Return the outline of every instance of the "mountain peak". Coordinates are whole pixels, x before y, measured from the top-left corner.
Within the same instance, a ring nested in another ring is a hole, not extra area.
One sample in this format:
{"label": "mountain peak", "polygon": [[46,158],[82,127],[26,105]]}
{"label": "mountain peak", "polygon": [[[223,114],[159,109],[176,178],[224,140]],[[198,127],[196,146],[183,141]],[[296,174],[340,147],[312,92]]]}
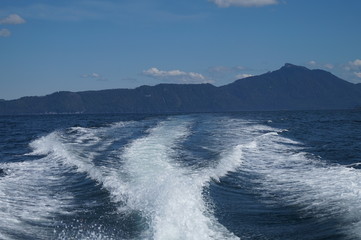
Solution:
{"label": "mountain peak", "polygon": [[290,68],[288,67],[296,67],[296,65],[289,63],[285,63],[286,64],[282,67]]}
{"label": "mountain peak", "polygon": [[300,66],[289,63],[285,63],[285,64],[281,69],[285,70],[286,69],[293,69],[297,70],[295,69],[302,70],[300,69],[305,70],[309,70],[309,69],[303,66]]}

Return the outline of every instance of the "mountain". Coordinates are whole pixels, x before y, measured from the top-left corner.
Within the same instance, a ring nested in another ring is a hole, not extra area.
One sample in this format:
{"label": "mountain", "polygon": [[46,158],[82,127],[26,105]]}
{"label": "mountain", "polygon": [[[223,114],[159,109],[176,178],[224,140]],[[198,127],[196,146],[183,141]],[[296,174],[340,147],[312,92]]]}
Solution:
{"label": "mountain", "polygon": [[78,92],[58,92],[40,97],[24,97],[16,100],[0,101],[0,115],[35,114],[60,113],[168,113],[191,112],[215,112],[261,110],[301,110],[324,109],[351,109],[361,106],[361,84],[352,84],[337,77],[326,71],[320,70],[311,70],[304,67],[290,64],[286,64],[278,70],[260,75],[241,79],[227,85],[216,87],[210,84],[161,84],[154,86],[143,86],[133,89],[120,89]]}
{"label": "mountain", "polygon": [[357,83],[356,85],[355,83],[356,88],[360,91],[361,91],[361,83]]}
{"label": "mountain", "polygon": [[287,63],[281,69],[261,75],[238,80],[221,88],[239,99],[246,104],[248,110],[287,110],[338,109],[350,109],[360,104],[361,100],[361,85],[353,84],[337,77],[326,71],[320,70],[311,70],[301,66],[298,66]]}

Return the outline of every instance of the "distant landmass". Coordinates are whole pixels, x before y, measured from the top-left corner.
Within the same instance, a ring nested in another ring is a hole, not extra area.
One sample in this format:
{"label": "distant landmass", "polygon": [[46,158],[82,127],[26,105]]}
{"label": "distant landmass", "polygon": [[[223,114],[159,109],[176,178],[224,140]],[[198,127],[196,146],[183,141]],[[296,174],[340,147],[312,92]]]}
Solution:
{"label": "distant landmass", "polygon": [[143,86],[133,89],[120,89],[77,92],[57,92],[49,95],[38,97],[24,97],[14,100],[0,100],[0,115],[41,114],[84,113],[169,113],[192,112],[221,112],[263,110],[267,111],[276,110],[316,110],[339,109],[355,109],[361,107],[361,84],[354,84],[341,79],[324,70],[311,70],[305,67],[293,65],[288,63],[278,70],[260,75],[238,80],[230,84],[219,87],[208,84],[161,84],[154,86]]}

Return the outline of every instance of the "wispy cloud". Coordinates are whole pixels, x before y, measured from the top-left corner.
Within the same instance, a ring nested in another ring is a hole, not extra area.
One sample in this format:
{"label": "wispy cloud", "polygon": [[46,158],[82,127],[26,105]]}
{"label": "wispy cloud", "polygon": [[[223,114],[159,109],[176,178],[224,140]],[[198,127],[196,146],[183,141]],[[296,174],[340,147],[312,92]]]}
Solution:
{"label": "wispy cloud", "polygon": [[47,20],[56,21],[77,21],[85,19],[92,19],[98,17],[98,13],[90,9],[83,7],[83,8],[72,4],[68,6],[59,6],[44,4],[34,4],[23,8],[17,11],[21,11],[23,15],[33,19]]}
{"label": "wispy cloud", "polygon": [[361,61],[360,59],[356,59],[353,61],[351,61],[344,65],[343,68],[344,70],[349,72],[353,72],[354,74],[355,75],[359,77],[359,74],[361,70]]}
{"label": "wispy cloud", "polygon": [[237,79],[241,79],[254,76],[255,75],[249,74],[240,74],[236,75],[236,77]]}
{"label": "wispy cloud", "polygon": [[11,25],[24,24],[26,22],[23,18],[16,14],[10,14],[10,15],[4,18],[0,19],[0,24],[5,25]]}
{"label": "wispy cloud", "polygon": [[212,82],[206,78],[206,77],[199,73],[191,72],[186,72],[179,70],[172,70],[168,71],[160,70],[154,67],[143,71],[143,75],[154,78],[160,80],[170,82],[192,83],[205,83]]}
{"label": "wispy cloud", "polygon": [[352,72],[357,78],[361,78],[361,61],[360,59],[356,59],[353,61],[351,61],[346,65],[345,70]]}
{"label": "wispy cloud", "polygon": [[[0,18],[0,25],[14,25],[23,24],[26,22],[23,18],[16,14],[11,14],[4,18]],[[0,37],[7,37],[11,36],[11,34],[10,30],[6,28],[2,28],[1,30],[0,28]]]}
{"label": "wispy cloud", "polygon": [[360,59],[356,59],[356,60],[349,62],[349,65],[355,67],[361,67],[361,60]]}
{"label": "wispy cloud", "polygon": [[316,61],[312,60],[307,63],[307,64],[311,66],[313,66],[317,65]]}
{"label": "wispy cloud", "polygon": [[318,68],[330,70],[337,68],[339,66],[329,63],[324,63],[326,64],[319,63],[313,60],[312,60],[308,62],[307,63],[306,65],[313,68]]}
{"label": "wispy cloud", "polygon": [[153,22],[176,21],[184,21],[205,18],[204,14],[195,12],[189,13],[180,13],[166,9],[160,8],[159,5],[147,0],[131,1],[96,0],[72,0],[70,1],[40,1],[33,1],[21,7],[13,6],[9,6],[2,9],[2,12],[10,13],[15,12],[26,18],[53,21],[63,21],[72,22],[92,20],[110,21],[113,22],[121,23],[129,21],[130,18],[138,21],[142,19]]}
{"label": "wispy cloud", "polygon": [[50,1],[44,1],[41,3],[38,1],[33,2],[29,1],[29,3],[19,7],[15,5],[10,5],[1,9],[3,13],[11,13],[15,12],[19,14],[17,18],[15,13],[6,18],[1,20],[6,20],[6,22],[23,22],[18,18],[20,15],[29,19],[35,19],[55,21],[77,21],[91,19],[97,19],[110,16],[109,15],[114,16],[117,11],[119,10],[119,6],[110,2],[106,0],[98,1],[100,0],[73,0],[71,1],[58,1],[54,2]]}
{"label": "wispy cloud", "polygon": [[333,73],[337,75],[346,80],[353,82],[360,82],[361,74],[361,59],[356,59],[345,63],[337,64],[323,63],[317,62],[313,60],[308,62],[307,65],[308,67],[315,68],[323,69],[328,71],[332,70]]}
{"label": "wispy cloud", "polygon": [[331,64],[327,63],[329,64],[324,64],[324,66],[325,68],[331,70],[332,68],[333,70],[335,66],[332,64]]}
{"label": "wispy cloud", "polygon": [[89,74],[84,74],[80,76],[83,78],[92,80],[101,81],[105,81],[109,80],[101,75],[102,74],[96,73],[91,73]]}
{"label": "wispy cloud", "polygon": [[11,33],[8,29],[3,28],[5,29],[0,29],[0,37],[8,37],[12,34]]}
{"label": "wispy cloud", "polygon": [[361,78],[361,72],[354,72],[355,75],[359,78]]}
{"label": "wispy cloud", "polygon": [[227,83],[227,82],[248,77],[254,76],[254,75],[259,73],[259,70],[252,69],[247,67],[238,65],[239,66],[216,66],[208,68],[208,73],[211,79],[217,79],[217,82]]}
{"label": "wispy cloud", "polygon": [[224,8],[233,6],[246,7],[260,7],[270,5],[278,4],[278,1],[276,0],[208,0],[214,3],[219,7],[223,7]]}

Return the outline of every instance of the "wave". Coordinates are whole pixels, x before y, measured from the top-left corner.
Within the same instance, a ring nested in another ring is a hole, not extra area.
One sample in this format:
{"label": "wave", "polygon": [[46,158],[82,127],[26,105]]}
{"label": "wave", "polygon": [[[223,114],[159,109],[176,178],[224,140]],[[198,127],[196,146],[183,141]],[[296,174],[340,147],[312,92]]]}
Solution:
{"label": "wave", "polygon": [[6,175],[0,181],[0,239],[27,238],[36,238],[36,236],[52,236],[52,232],[48,232],[46,229],[53,225],[53,218],[58,214],[69,214],[66,209],[71,204],[73,199],[72,195],[62,191],[60,186],[65,180],[63,174],[65,170],[57,163],[46,157],[39,160],[26,162],[5,163],[0,166],[6,169]]}
{"label": "wave", "polygon": [[190,134],[189,129],[191,123],[182,119],[171,121],[163,122],[149,132],[149,135],[134,141],[125,150],[122,157],[126,160],[124,167],[129,177],[129,182],[128,203],[132,208],[140,210],[150,222],[149,230],[146,234],[147,238],[156,239],[239,239],[218,223],[213,215],[203,194],[204,188],[211,179],[211,175],[205,175],[196,169],[192,170],[183,167],[175,160],[178,156],[175,148]]}
{"label": "wave", "polygon": [[[71,128],[71,134],[64,134],[60,132],[54,132],[46,136],[36,140],[30,143],[34,150],[31,154],[42,155],[50,154],[53,159],[57,159],[69,167],[75,167],[75,171],[82,173],[86,173],[90,178],[102,184],[110,193],[114,199],[115,203],[121,201],[122,193],[127,192],[124,188],[124,184],[121,183],[120,174],[121,169],[116,168],[120,166],[97,166],[94,160],[99,153],[112,143],[112,140],[103,141],[99,133],[99,129],[91,129],[78,127],[76,128]],[[117,124],[122,128],[124,125]],[[100,142],[102,143],[98,146],[96,146]],[[113,165],[117,163],[112,162]],[[85,141],[88,144],[84,144]]]}
{"label": "wave", "polygon": [[333,219],[343,222],[342,226],[342,231],[351,237],[357,237],[361,236],[361,208],[360,204],[361,198],[361,172],[357,169],[339,165],[332,165],[315,157],[303,151],[302,143],[282,137],[276,133],[272,133],[259,136],[255,139],[253,148],[244,148],[244,161],[242,167],[242,171],[258,176],[252,181],[260,186],[259,191],[263,194],[277,200],[277,204],[281,203],[298,208],[301,214],[305,217],[316,217],[319,221],[326,221]]}
{"label": "wave", "polygon": [[[166,119],[146,120],[135,122],[120,122],[97,128],[75,127],[53,132],[29,143],[33,150],[29,155],[38,159],[26,162],[0,164],[3,173],[0,177],[0,238],[9,239],[7,232],[18,232],[27,236],[50,236],[48,230],[57,224],[54,219],[60,214],[75,214],[75,197],[68,184],[78,185],[77,178],[69,180],[69,176],[78,174],[94,181],[92,187],[99,185],[108,195],[118,214],[123,218],[134,216],[133,223],[139,225],[135,232],[122,238],[135,239],[240,239],[215,216],[212,196],[207,193],[214,181],[227,191],[227,186],[222,186],[222,178],[231,175],[233,179],[239,177],[238,171],[253,176],[246,179],[240,178],[234,183],[250,184],[255,191],[266,198],[274,200],[271,204],[280,204],[297,209],[302,216],[316,218],[320,221],[335,219],[343,223],[342,228],[350,236],[361,236],[361,208],[358,203],[361,199],[361,174],[355,166],[330,165],[305,152],[302,143],[280,136],[286,130],[269,127],[256,121],[237,119],[227,117],[199,118],[192,116],[174,116]],[[86,226],[80,224],[81,232],[69,225],[56,237],[64,239],[75,236],[81,239],[110,239],[120,237],[116,234],[110,234],[105,227],[98,231],[97,227],[102,226],[100,221],[98,225]],[[195,164],[185,164],[189,157],[196,156]],[[32,229],[27,222],[38,222],[40,227]],[[200,138],[204,139],[192,148],[186,148],[191,144],[196,144]],[[207,151],[211,152],[212,159],[207,159]],[[202,154],[191,154],[199,148]],[[197,161],[208,161],[208,164],[197,164]],[[125,226],[118,226],[126,231]],[[200,126],[195,128],[200,121]]]}
{"label": "wave", "polygon": [[[78,195],[100,195],[99,190],[94,189],[97,183],[101,185],[108,193],[113,203],[118,203],[119,211],[124,210],[123,204],[127,186],[123,183],[121,165],[120,161],[115,161],[110,147],[116,140],[114,135],[128,124],[124,123],[116,123],[108,127],[96,128],[89,128],[75,127],[62,131],[56,131],[33,141],[29,144],[34,150],[27,155],[38,156],[45,156],[45,158],[62,165],[63,171],[68,170],[68,178],[61,183],[64,191],[73,192]],[[63,239],[75,238],[80,239],[116,239],[116,235],[117,230],[109,229],[109,227],[102,225],[102,221],[91,222],[87,224],[81,219],[76,220],[77,216],[74,215],[65,222],[62,221],[53,223],[54,231],[52,238]],[[75,199],[76,204],[82,204],[81,209],[85,205],[89,208],[94,208],[100,204],[105,205],[104,199],[97,198],[92,201],[87,199],[83,200]],[[71,214],[77,214],[79,206],[69,204],[68,208]],[[91,179],[96,183],[91,183],[79,174],[86,174],[87,178]],[[96,216],[100,219],[105,218],[106,220],[107,216]],[[104,212],[101,214],[114,214]],[[118,140],[123,137],[117,136]],[[50,164],[45,167],[52,167]],[[100,207],[104,210],[104,206]]]}
{"label": "wave", "polygon": [[[36,140],[31,143],[33,150],[32,155],[46,155],[50,158],[60,161],[68,167],[75,167],[74,171],[87,174],[90,178],[101,184],[109,193],[114,203],[121,203],[118,208],[119,212],[139,211],[146,222],[141,238],[162,239],[239,239],[219,223],[212,213],[211,202],[203,193],[205,189],[212,180],[221,178],[230,171],[235,171],[242,162],[242,152],[243,144],[234,145],[231,149],[222,154],[216,166],[204,169],[192,169],[184,167],[176,161],[180,156],[176,150],[190,134],[191,118],[174,117],[159,123],[154,127],[148,129],[143,136],[133,139],[118,150],[118,159],[109,159],[109,163],[101,165],[97,164],[97,153],[103,151],[121,136],[117,136],[113,131],[126,127],[122,124],[114,124],[107,128],[101,129],[93,129],[76,127],[64,132],[57,131]],[[107,142],[102,141],[107,138]],[[110,135],[115,138],[111,139]]]}

